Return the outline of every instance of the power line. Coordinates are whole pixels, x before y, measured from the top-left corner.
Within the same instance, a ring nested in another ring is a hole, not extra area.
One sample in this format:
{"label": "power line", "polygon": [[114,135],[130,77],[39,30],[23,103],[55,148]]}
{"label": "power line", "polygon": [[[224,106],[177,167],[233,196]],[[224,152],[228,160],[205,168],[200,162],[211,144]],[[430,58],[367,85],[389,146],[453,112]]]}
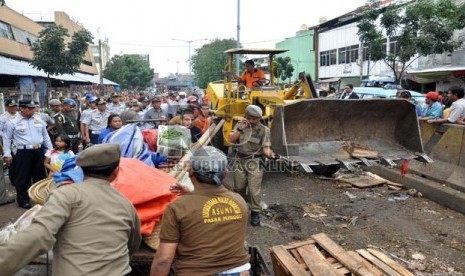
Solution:
{"label": "power line", "polygon": [[140,47],[144,47],[161,48],[185,48],[189,46],[182,46],[164,45],[146,44],[133,43],[115,42],[110,42],[111,44],[124,45]]}

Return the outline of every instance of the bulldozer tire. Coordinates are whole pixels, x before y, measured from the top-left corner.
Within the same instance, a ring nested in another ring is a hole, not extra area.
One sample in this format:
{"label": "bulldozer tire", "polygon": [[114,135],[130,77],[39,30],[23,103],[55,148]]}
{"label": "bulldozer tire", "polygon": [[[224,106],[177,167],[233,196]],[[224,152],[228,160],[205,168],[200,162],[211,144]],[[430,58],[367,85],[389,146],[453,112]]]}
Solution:
{"label": "bulldozer tire", "polygon": [[329,177],[333,175],[335,173],[340,169],[340,164],[332,164],[330,165],[318,165],[310,166],[314,173],[318,175],[321,175]]}

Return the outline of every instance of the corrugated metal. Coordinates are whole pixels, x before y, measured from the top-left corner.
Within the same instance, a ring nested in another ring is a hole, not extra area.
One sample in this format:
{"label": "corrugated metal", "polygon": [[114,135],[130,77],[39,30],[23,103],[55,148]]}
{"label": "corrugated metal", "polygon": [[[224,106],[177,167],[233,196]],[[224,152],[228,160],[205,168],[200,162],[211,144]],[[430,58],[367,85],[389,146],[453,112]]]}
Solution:
{"label": "corrugated metal", "polygon": [[28,76],[47,77],[46,73],[42,71],[40,71],[32,67],[28,62],[15,60],[8,58],[0,56],[0,74],[9,75]]}
{"label": "corrugated metal", "polygon": [[[0,74],[6,75],[23,76],[42,77],[46,78],[47,74],[42,70],[34,69],[31,64],[25,61],[21,61],[12,59],[6,57],[0,56]],[[98,76],[89,75],[81,73],[74,73],[75,74],[70,74],[54,75],[49,77],[51,78],[66,81],[80,82],[87,83],[99,84],[100,81]],[[116,83],[111,81],[104,78],[103,83],[107,85],[120,85]]]}

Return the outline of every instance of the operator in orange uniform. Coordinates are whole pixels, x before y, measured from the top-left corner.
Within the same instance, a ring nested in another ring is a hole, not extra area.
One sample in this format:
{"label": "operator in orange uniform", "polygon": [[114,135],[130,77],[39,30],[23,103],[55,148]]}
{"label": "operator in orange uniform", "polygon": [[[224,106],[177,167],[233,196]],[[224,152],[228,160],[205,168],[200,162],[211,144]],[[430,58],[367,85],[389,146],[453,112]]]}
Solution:
{"label": "operator in orange uniform", "polygon": [[263,71],[259,69],[255,68],[255,65],[253,60],[246,60],[245,62],[246,70],[240,77],[234,74],[233,75],[234,78],[239,82],[240,82],[244,83],[247,88],[251,88],[256,87],[263,85],[266,79]]}

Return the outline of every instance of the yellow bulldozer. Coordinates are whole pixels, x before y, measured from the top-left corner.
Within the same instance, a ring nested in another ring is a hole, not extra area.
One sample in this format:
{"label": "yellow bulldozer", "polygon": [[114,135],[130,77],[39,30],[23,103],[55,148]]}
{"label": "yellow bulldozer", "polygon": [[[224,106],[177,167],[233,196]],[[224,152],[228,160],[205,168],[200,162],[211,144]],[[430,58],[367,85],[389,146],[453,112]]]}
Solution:
{"label": "yellow bulldozer", "polygon": [[414,105],[404,100],[391,99],[345,100],[318,98],[318,94],[310,76],[300,72],[298,83],[287,85],[276,85],[272,72],[264,85],[251,88],[239,83],[228,72],[233,72],[235,55],[269,55],[268,71],[274,72],[274,56],[288,50],[274,49],[254,49],[238,48],[225,51],[228,56],[224,79],[210,83],[206,91],[217,118],[225,119],[225,123],[216,141],[216,146],[224,149],[232,145],[227,140],[236,122],[243,119],[246,106],[252,104],[257,105],[263,109],[263,123],[270,126],[273,151],[281,156],[288,166],[300,168],[307,172],[328,175],[335,173],[342,166],[348,169],[354,169],[354,163],[361,163],[368,166],[381,161],[395,167],[398,160],[415,158],[427,162],[431,161],[424,153],[416,112]]}

